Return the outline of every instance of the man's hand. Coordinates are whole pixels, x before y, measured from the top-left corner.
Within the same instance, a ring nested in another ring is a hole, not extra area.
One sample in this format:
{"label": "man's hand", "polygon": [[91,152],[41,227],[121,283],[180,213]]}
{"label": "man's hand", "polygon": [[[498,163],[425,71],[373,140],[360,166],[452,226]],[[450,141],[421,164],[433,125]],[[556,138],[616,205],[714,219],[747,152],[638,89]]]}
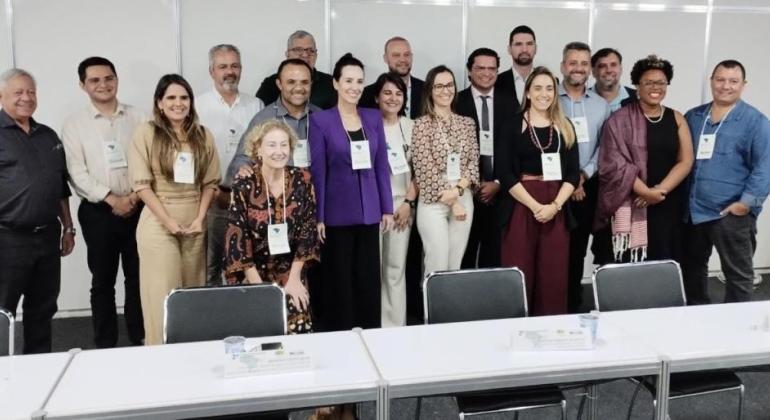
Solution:
{"label": "man's hand", "polygon": [[494,199],[496,195],[500,189],[500,184],[496,182],[492,181],[485,181],[481,182],[481,186],[478,193],[478,196],[481,201],[486,204],[490,204]]}
{"label": "man's hand", "polygon": [[109,193],[104,200],[107,204],[111,206],[113,214],[117,215],[117,216],[126,218],[133,214],[136,207],[136,201],[132,200],[131,196],[120,196]]}
{"label": "man's hand", "polygon": [[748,215],[751,209],[743,203],[739,202],[734,202],[720,212],[720,215],[725,216],[729,214],[735,215],[740,217]]}
{"label": "man's hand", "polygon": [[61,240],[61,257],[67,256],[72,253],[75,245],[75,234],[71,232],[64,231],[62,235]]}

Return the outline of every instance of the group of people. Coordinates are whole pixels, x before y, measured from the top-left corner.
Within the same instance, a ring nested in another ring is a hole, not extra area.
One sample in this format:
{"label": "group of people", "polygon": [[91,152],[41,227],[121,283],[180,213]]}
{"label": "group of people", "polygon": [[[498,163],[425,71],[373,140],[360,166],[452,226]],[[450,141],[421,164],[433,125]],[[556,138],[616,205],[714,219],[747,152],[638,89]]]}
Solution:
{"label": "group of people", "polygon": [[720,61],[711,74],[712,100],[683,114],[662,104],[674,74],[671,63],[652,54],[634,63],[631,73],[633,88],[621,86],[622,55],[610,47],[593,52],[585,42],[569,42],[562,51],[561,77],[534,62],[538,47],[533,29],[523,25],[512,29],[508,44],[512,69],[500,72],[500,58],[492,48],[478,48],[469,55],[466,66],[470,86],[462,91],[452,70],[442,65],[430,69],[424,81],[412,76],[412,51],[408,40],[395,36],[385,43],[383,58],[390,70],[365,87],[364,64],[349,53],[338,59],[330,76],[315,69],[316,47],[312,34],[298,30],[288,38],[285,60],[263,81],[255,98],[238,90],[242,69],[239,49],[224,43],[208,51],[212,89],[196,97],[186,79],[173,73],[161,77],[154,92],[152,116],[117,100],[118,76],[114,64],[102,57],[87,57],[77,68],[80,84],[90,103],[67,118],[60,135],[32,118],[37,103],[34,76],[18,68],[0,75],[0,305],[13,312],[24,295],[24,353],[51,351],[51,322],[60,286],[60,257],[72,252],[76,233],[69,210],[70,185],[82,201],[77,211],[92,276],[91,301],[96,346],[116,346],[118,334],[114,287],[119,264],[125,277],[125,319],[132,344],[162,344],[163,299],[177,287],[272,282],[286,290],[289,333],[405,325],[417,315],[419,282],[432,271],[516,265],[524,272],[530,309],[534,316],[580,311],[584,264],[590,237],[596,263],[672,259],[682,264],[688,301],[710,303],[706,290],[707,262],[715,245],[727,280],[726,302],[751,299],[757,217],[770,188],[770,121],[741,98],[747,71],[737,60]]}

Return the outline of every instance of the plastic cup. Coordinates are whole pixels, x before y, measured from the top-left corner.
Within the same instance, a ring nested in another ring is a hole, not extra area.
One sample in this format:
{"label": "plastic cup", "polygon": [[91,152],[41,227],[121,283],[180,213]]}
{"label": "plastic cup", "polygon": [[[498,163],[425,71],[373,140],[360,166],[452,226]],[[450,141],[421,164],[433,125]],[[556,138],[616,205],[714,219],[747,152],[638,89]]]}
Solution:
{"label": "plastic cup", "polygon": [[223,339],[225,354],[237,354],[245,352],[245,337],[241,336],[230,336]]}

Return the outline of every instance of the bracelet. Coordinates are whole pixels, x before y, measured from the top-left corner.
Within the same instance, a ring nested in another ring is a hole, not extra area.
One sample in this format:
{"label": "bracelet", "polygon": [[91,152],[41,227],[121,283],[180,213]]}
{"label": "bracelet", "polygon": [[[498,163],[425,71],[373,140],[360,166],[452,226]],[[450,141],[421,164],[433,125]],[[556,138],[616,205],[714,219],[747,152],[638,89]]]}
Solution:
{"label": "bracelet", "polygon": [[404,203],[408,204],[411,209],[415,209],[416,207],[416,200],[414,200],[404,199]]}
{"label": "bracelet", "polygon": [[73,236],[76,235],[76,228],[69,226],[71,227],[66,227],[63,229],[63,233],[68,234],[66,233],[71,233]]}
{"label": "bracelet", "polygon": [[455,185],[455,189],[456,187],[458,190],[459,196],[463,196],[464,192],[464,188],[459,185]]}
{"label": "bracelet", "polygon": [[562,210],[562,206],[560,206],[555,200],[550,204],[552,204],[556,207],[557,213],[561,211]]}

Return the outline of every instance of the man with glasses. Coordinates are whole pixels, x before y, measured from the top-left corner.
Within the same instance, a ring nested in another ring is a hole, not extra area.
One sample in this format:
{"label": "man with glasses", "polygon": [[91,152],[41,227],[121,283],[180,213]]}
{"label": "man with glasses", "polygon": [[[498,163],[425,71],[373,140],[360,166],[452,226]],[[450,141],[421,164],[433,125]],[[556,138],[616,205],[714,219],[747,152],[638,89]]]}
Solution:
{"label": "man with glasses", "polygon": [[[314,37],[310,33],[303,30],[298,30],[290,35],[287,44],[287,49],[285,54],[287,59],[299,59],[307,63],[312,68],[312,89],[309,102],[323,109],[329,109],[337,104],[337,96],[336,91],[333,86],[331,75],[321,72],[315,68],[318,53]],[[280,94],[277,84],[278,75],[274,74],[264,79],[256,94],[257,97],[261,99],[264,104],[271,104],[279,98]]]}
{"label": "man with glasses", "polygon": [[515,111],[519,110],[523,99],[525,82],[533,68],[534,58],[537,51],[537,45],[534,31],[529,27],[525,25],[520,25],[513,29],[509,37],[508,51],[513,61],[511,69],[499,74],[495,85],[497,89],[498,94],[506,98],[512,104]]}
{"label": "man with glasses", "polygon": [[468,58],[466,65],[471,86],[459,92],[456,105],[458,114],[472,118],[476,124],[480,152],[479,171],[481,178],[480,188],[474,196],[474,211],[470,235],[461,268],[483,268],[500,266],[500,231],[495,221],[495,210],[496,197],[501,187],[494,175],[494,139],[505,140],[500,130],[505,121],[511,114],[510,105],[505,97],[495,94],[495,86],[500,58],[494,50],[487,48],[478,48],[472,52]]}
{"label": "man with glasses", "polygon": [[[404,37],[397,36],[389,39],[385,44],[383,58],[388,67],[388,71],[398,74],[403,80],[407,87],[407,94],[405,100],[405,113],[407,117],[415,119],[421,115],[421,106],[424,81],[411,75],[413,59],[413,56],[410,44]],[[361,101],[362,106],[373,108],[378,107],[375,101],[375,84],[373,83],[364,89]]]}

